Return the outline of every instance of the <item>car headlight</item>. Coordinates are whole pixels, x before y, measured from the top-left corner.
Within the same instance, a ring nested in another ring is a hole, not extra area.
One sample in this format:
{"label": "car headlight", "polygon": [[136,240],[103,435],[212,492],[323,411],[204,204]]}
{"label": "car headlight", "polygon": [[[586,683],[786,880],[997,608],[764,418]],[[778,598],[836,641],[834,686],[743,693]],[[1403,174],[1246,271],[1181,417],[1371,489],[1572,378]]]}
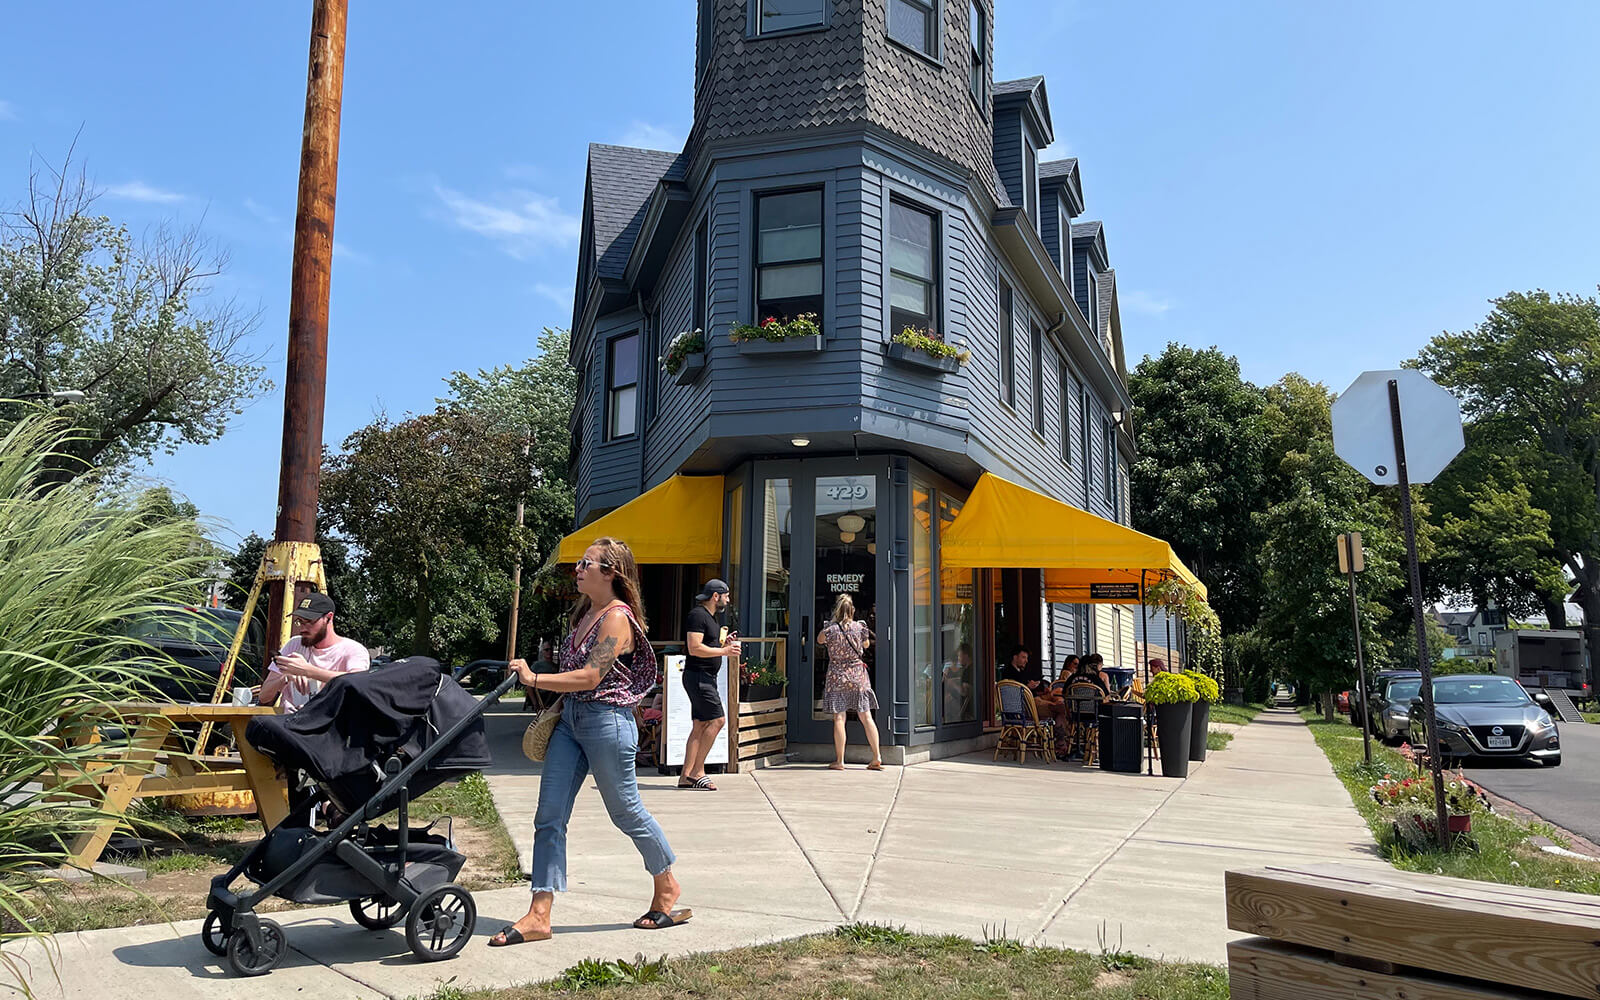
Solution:
{"label": "car headlight", "polygon": [[1534,733],[1539,734],[1543,734],[1552,730],[1556,727],[1554,721],[1547,712],[1540,715],[1529,728]]}
{"label": "car headlight", "polygon": [[1409,711],[1403,707],[1397,706],[1391,706],[1385,710],[1385,716],[1391,719],[1398,721],[1406,720],[1409,716]]}
{"label": "car headlight", "polygon": [[1464,731],[1463,727],[1446,719],[1438,716],[1436,720],[1438,728],[1443,731],[1459,734]]}

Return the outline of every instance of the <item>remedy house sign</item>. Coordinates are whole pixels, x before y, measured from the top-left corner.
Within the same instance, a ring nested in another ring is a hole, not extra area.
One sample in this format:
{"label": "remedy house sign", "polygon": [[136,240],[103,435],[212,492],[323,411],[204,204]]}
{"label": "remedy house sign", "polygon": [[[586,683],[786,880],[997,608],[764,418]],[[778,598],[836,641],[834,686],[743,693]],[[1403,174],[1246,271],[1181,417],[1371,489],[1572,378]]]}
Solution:
{"label": "remedy house sign", "polygon": [[1332,428],[1336,454],[1375,484],[1383,486],[1398,485],[1394,424],[1392,420],[1388,384],[1391,379],[1397,383],[1409,483],[1421,485],[1432,481],[1465,446],[1459,403],[1451,393],[1414,369],[1364,372],[1332,405]]}

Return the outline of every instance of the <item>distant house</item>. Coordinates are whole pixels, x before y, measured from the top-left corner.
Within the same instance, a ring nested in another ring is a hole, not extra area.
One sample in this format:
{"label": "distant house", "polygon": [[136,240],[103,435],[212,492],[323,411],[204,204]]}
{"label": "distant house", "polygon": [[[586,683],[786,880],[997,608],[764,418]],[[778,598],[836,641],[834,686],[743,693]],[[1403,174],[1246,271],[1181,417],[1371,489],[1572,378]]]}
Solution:
{"label": "distant house", "polygon": [[1446,611],[1436,607],[1432,612],[1432,617],[1454,641],[1454,645],[1445,649],[1443,653],[1445,658],[1493,658],[1495,635],[1508,627],[1504,612],[1494,606],[1484,610]]}
{"label": "distant house", "polygon": [[[570,355],[582,378],[571,426],[579,526],[608,515],[630,519],[657,638],[680,636],[685,601],[702,577],[720,575],[733,587],[732,624],[788,670],[790,744],[827,744],[832,723],[817,710],[826,666],[814,639],[840,594],[850,594],[879,637],[874,670],[885,740],[908,757],[970,748],[991,716],[994,668],[1018,641],[1055,664],[1068,652],[1102,651],[1110,664],[1134,665],[1136,607],[1089,603],[1090,588],[1047,590],[1041,570],[949,568],[941,562],[942,540],[986,472],[1114,524],[1127,525],[1133,443],[1117,288],[1104,224],[1085,220],[1085,190],[1077,159],[1040,160],[1057,133],[1044,77],[993,80],[995,0],[699,0],[693,126],[683,150],[656,151],[595,144],[589,150]],[[812,315],[819,333],[777,341],[735,338],[770,319],[782,324]],[[944,362],[893,340],[908,330],[928,332],[963,355]],[[703,348],[677,366],[662,361],[677,336],[702,330]],[[1081,87],[1068,90],[1067,110],[1091,98]]]}

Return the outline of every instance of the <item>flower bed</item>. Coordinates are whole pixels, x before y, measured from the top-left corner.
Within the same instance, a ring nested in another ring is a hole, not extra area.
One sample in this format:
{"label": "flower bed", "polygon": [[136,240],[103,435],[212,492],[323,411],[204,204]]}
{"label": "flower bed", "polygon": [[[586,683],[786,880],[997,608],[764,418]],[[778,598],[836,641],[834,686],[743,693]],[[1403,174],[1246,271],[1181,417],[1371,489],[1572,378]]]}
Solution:
{"label": "flower bed", "polygon": [[706,347],[705,337],[701,328],[678,333],[667,346],[660,360],[663,369],[667,374],[675,376],[683,370],[687,359],[696,354],[703,355]]}

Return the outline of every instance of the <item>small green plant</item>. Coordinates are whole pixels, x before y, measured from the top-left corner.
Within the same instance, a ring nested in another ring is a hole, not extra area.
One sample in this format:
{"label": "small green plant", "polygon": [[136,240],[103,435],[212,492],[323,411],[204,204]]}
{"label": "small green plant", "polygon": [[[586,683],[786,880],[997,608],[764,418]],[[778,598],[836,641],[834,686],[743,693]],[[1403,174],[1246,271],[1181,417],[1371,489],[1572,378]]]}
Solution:
{"label": "small green plant", "polygon": [[775,657],[743,663],[740,668],[740,682],[745,685],[768,685],[787,686],[787,678],[784,671],[776,662]]}
{"label": "small green plant", "polygon": [[563,971],[553,983],[560,989],[574,991],[617,985],[640,985],[657,982],[665,978],[667,965],[665,956],[652,962],[640,952],[633,961],[621,960],[606,961],[593,958],[586,958]]}
{"label": "small green plant", "polygon": [[436,985],[433,991],[425,1000],[464,1000],[468,995],[468,991],[456,983],[456,977],[453,976],[446,980],[436,981]]}
{"label": "small green plant", "polygon": [[1164,671],[1154,675],[1149,681],[1144,694],[1146,702],[1151,705],[1171,704],[1196,701],[1199,697],[1194,682],[1186,676],[1168,671]]}
{"label": "small green plant", "polygon": [[903,945],[911,942],[914,936],[903,927],[865,923],[851,923],[836,928],[835,935],[857,944],[894,945]]}
{"label": "small green plant", "polygon": [[1191,680],[1194,684],[1200,700],[1214,704],[1220,701],[1221,697],[1220,687],[1214,679],[1206,674],[1193,669],[1183,671],[1183,675]]}
{"label": "small green plant", "polygon": [[668,375],[676,375],[681,369],[684,362],[689,355],[706,351],[706,343],[703,330],[697,329],[678,333],[667,346],[659,361]]}
{"label": "small green plant", "polygon": [[1206,743],[1208,750],[1215,751],[1225,749],[1233,738],[1233,734],[1214,729],[1208,731]]}
{"label": "small green plant", "polygon": [[969,352],[962,348],[946,343],[936,329],[925,329],[907,326],[891,338],[891,342],[922,351],[934,358],[952,358],[963,364],[967,362],[970,356]]}
{"label": "small green plant", "polygon": [[1098,958],[1101,967],[1108,972],[1115,972],[1144,969],[1150,967],[1150,962],[1122,948],[1122,941],[1119,929],[1119,939],[1116,947],[1109,946],[1109,936],[1107,923],[1103,920],[1097,930]]}
{"label": "small green plant", "polygon": [[983,926],[983,941],[977,945],[975,949],[997,957],[1022,955],[1026,950],[1026,946],[1020,941],[1010,936],[1006,924],[1002,923],[1001,927],[997,930],[988,925]]}
{"label": "small green plant", "polygon": [[735,324],[730,330],[730,338],[736,342],[759,340],[774,342],[822,334],[817,313],[803,313],[793,318],[766,317],[759,325],[743,323]]}

